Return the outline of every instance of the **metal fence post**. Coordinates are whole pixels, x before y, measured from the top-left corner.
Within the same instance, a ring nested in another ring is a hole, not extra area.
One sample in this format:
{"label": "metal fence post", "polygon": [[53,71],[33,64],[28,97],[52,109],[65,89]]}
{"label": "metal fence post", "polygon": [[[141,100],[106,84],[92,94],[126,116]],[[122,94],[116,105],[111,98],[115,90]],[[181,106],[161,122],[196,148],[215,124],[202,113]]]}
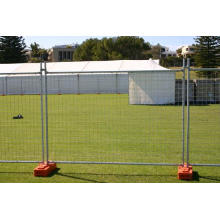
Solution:
{"label": "metal fence post", "polygon": [[48,96],[47,98],[48,92],[47,77],[47,69],[46,62],[44,62],[45,74],[45,115],[46,131],[46,162],[48,165],[49,157],[49,151],[48,147],[49,149],[48,142]]}
{"label": "metal fence post", "polygon": [[21,82],[20,87],[21,85],[21,90],[20,95],[23,95],[23,89],[22,76],[21,78]]}
{"label": "metal fence post", "polygon": [[189,149],[190,133],[189,129],[190,125],[190,106],[189,95],[189,91],[190,75],[190,58],[187,58],[187,168],[189,165]]}
{"label": "metal fence post", "polygon": [[185,152],[185,60],[183,57],[183,69],[182,73],[183,71],[182,82],[182,163],[184,166],[185,158],[184,159]]}
{"label": "metal fence post", "polygon": [[43,78],[42,80],[43,76],[42,61],[40,64],[40,87],[41,103],[41,123],[42,139],[42,163],[44,163],[44,117],[43,110],[44,112],[43,105]]}
{"label": "metal fence post", "polygon": [[118,88],[118,74],[117,73],[115,74],[116,78],[116,94],[118,94],[119,93]]}
{"label": "metal fence post", "polygon": [[6,75],[5,80],[5,95],[8,95],[8,77]]}
{"label": "metal fence post", "polygon": [[58,79],[58,94],[61,94],[60,81],[60,79]]}
{"label": "metal fence post", "polygon": [[79,82],[80,78],[79,80],[80,77],[78,73],[77,76],[77,94],[80,94],[80,89]]}

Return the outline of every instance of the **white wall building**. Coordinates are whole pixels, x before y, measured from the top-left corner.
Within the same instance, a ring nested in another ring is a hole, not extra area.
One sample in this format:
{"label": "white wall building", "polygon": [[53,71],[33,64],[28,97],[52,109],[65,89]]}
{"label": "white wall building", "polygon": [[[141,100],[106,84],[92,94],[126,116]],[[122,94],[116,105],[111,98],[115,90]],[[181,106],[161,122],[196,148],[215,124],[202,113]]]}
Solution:
{"label": "white wall building", "polygon": [[176,51],[170,51],[168,47],[162,46],[160,52],[160,57],[161,57],[176,56],[177,56],[177,55]]}
{"label": "white wall building", "polygon": [[[175,102],[175,73],[168,72],[155,61],[151,60],[120,60],[116,61],[93,61],[71,62],[61,62],[47,63],[47,71],[53,73],[48,75],[48,94],[80,94],[113,93],[129,93],[129,100],[130,104],[169,104]],[[24,64],[0,64],[0,95],[25,94],[40,94],[41,90],[41,85],[40,76],[33,73],[40,71],[40,63],[26,63]],[[20,74],[14,76],[15,72]],[[10,75],[6,75],[6,73],[10,73]]]}
{"label": "white wall building", "polygon": [[178,49],[181,49],[181,55],[185,58],[189,55],[193,55],[195,52],[195,47],[194,46],[186,45],[187,46],[183,46]]}

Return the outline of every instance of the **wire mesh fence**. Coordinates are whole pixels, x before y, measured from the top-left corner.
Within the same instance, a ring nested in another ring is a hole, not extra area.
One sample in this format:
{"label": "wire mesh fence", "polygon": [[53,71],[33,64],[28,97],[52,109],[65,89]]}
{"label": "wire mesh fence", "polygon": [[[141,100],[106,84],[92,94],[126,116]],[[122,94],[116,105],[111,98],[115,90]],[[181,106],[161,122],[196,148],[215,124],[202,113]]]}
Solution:
{"label": "wire mesh fence", "polygon": [[[145,88],[149,93],[156,98],[147,104],[138,102],[147,98],[137,89],[142,79],[136,79],[136,87],[128,86],[129,94],[119,94],[115,88],[108,89],[109,80],[117,74],[97,74],[89,75],[82,73],[79,75],[79,84],[72,83],[73,91],[83,91],[83,93],[73,94],[51,95],[48,88],[48,132],[49,160],[66,163],[110,163],[157,164],[176,165],[182,163],[182,110],[183,112],[181,97],[182,84],[175,84],[175,71],[167,71],[167,73],[153,73],[149,71],[144,73],[133,73],[129,75],[129,81],[123,83],[129,85],[134,83],[133,79],[141,76],[145,78],[145,85],[147,80],[152,81]],[[55,88],[59,85],[65,84],[65,78],[62,73],[53,78],[49,83],[51,88]],[[74,82],[75,74],[68,73],[69,82]],[[136,100],[131,100],[130,95],[138,92]],[[49,81],[54,72],[49,72],[47,77]],[[165,99],[165,102],[160,103],[161,99]],[[181,100],[176,103],[176,99]],[[119,73],[117,77],[121,77]]]}
{"label": "wire mesh fence", "polygon": [[220,105],[219,107],[220,89],[219,85],[220,79],[220,73],[219,69],[215,69],[210,71],[207,69],[190,69],[190,72],[194,71],[195,75],[194,77],[191,77],[190,84],[194,92],[190,96],[190,108],[189,112],[190,116],[189,129],[190,136],[189,147],[189,163],[195,165],[205,165],[220,166],[220,149],[219,145],[220,141]]}
{"label": "wire mesh fence", "polygon": [[[2,83],[0,101],[1,105],[0,112],[0,162],[33,162],[42,160],[42,155],[41,151],[42,147],[42,139],[41,102],[41,96],[38,94],[41,94],[41,77],[40,73],[30,74],[26,73],[12,74],[14,75],[5,73],[1,75],[0,80]],[[39,95],[31,95],[31,93],[25,93],[26,89],[31,89],[34,93]]]}
{"label": "wire mesh fence", "polygon": [[[220,138],[220,84],[219,69],[197,69],[183,66],[183,69],[175,70],[103,72],[47,72],[46,64],[40,72],[30,73],[2,74],[0,78],[0,101],[1,105],[0,112],[0,162],[24,162],[51,161],[63,163],[94,163],[156,165],[177,165],[187,163],[193,165],[201,165],[220,166],[220,152],[219,148]],[[215,72],[207,78],[204,74],[189,78],[192,71]],[[178,71],[178,80],[175,76]],[[189,77],[184,77],[187,72]]]}

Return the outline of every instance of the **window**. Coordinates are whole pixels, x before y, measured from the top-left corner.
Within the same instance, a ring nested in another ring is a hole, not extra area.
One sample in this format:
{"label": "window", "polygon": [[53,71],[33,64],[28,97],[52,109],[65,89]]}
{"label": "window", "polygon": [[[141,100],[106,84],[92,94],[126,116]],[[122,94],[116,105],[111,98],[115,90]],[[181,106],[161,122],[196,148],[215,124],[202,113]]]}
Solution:
{"label": "window", "polygon": [[67,59],[70,60],[70,52],[68,50],[67,55]]}
{"label": "window", "polygon": [[63,54],[63,59],[66,60],[66,51],[64,51]]}
{"label": "window", "polygon": [[58,60],[61,61],[62,61],[63,57],[62,59],[62,51],[59,51]]}

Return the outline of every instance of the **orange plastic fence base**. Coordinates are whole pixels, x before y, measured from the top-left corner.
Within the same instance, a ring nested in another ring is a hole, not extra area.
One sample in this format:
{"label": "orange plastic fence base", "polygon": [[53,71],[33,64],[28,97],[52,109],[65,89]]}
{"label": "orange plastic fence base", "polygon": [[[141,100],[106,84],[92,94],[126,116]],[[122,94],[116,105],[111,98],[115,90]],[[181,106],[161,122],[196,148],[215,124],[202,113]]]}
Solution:
{"label": "orange plastic fence base", "polygon": [[45,177],[49,176],[51,173],[52,172],[57,168],[56,165],[56,163],[52,163],[52,162],[47,164],[45,163],[39,163],[39,164],[34,170],[34,176]]}
{"label": "orange plastic fence base", "polygon": [[193,173],[192,166],[188,166],[188,168],[186,163],[185,162],[184,166],[179,166],[178,169],[178,179],[181,180],[192,180],[193,178]]}

